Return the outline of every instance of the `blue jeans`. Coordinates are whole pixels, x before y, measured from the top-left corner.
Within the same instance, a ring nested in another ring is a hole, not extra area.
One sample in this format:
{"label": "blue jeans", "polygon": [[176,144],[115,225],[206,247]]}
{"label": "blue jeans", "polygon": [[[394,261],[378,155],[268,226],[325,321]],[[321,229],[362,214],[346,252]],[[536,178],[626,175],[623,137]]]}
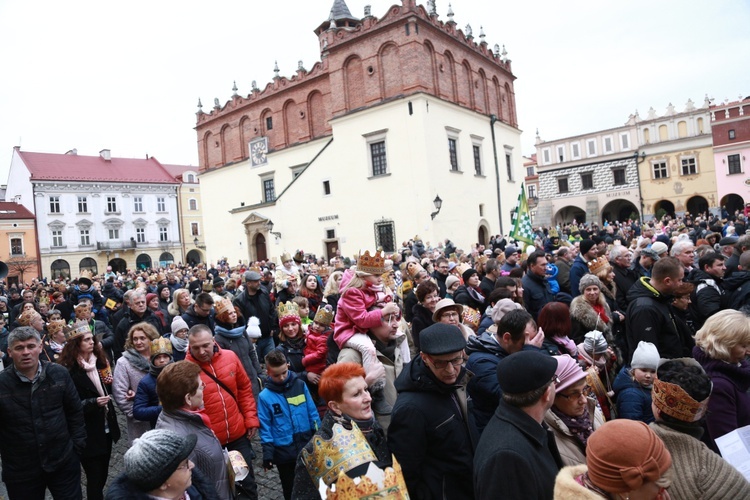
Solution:
{"label": "blue jeans", "polygon": [[275,349],[275,345],[273,337],[259,338],[256,343],[256,349],[260,363],[265,363],[265,356],[269,353],[274,349]]}

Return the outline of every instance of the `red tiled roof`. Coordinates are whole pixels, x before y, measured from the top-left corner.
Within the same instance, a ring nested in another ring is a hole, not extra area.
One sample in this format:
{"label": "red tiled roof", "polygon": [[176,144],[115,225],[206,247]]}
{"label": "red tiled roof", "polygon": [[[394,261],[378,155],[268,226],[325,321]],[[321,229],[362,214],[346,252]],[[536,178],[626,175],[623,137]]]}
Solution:
{"label": "red tiled roof", "polygon": [[0,219],[8,220],[11,219],[35,219],[34,215],[22,205],[14,202],[0,202]]}
{"label": "red tiled roof", "polygon": [[176,179],[182,180],[182,174],[187,171],[192,171],[197,175],[199,172],[199,167],[195,166],[176,165],[170,164],[160,164]]}
{"label": "red tiled roof", "polygon": [[18,153],[31,173],[31,180],[89,181],[112,182],[162,183],[169,184],[175,183],[175,179],[155,158],[143,159],[119,158],[112,157],[111,161],[105,160],[99,156],[87,156],[68,154],[56,154],[27,152],[19,151]]}

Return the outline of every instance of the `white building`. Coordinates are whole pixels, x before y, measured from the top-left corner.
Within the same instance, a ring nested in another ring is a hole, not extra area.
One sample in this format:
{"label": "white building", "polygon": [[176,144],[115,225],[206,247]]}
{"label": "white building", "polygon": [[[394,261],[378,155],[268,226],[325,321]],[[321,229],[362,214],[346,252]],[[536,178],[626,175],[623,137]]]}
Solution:
{"label": "white building", "polygon": [[6,195],[8,200],[18,201],[36,216],[37,230],[43,277],[56,277],[62,275],[75,277],[85,268],[101,274],[109,264],[116,270],[143,268],[182,261],[177,203],[178,183],[156,159],[125,159],[112,157],[109,150],[102,150],[99,156],[80,156],[75,149],[65,154],[36,153],[21,151],[17,146],[13,153]]}

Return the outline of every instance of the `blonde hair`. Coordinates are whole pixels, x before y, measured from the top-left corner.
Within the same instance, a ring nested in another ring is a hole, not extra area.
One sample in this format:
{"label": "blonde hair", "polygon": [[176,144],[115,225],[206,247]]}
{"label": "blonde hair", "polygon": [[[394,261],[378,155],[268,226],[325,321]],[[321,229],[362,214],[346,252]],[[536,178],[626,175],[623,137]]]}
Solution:
{"label": "blonde hair", "polygon": [[726,361],[730,360],[730,351],[738,345],[750,345],[750,318],[742,312],[730,309],[725,309],[709,317],[701,329],[697,332],[695,337],[696,345],[702,349],[711,359]]}
{"label": "blonde hair", "polygon": [[340,279],[337,281],[335,278],[337,275],[339,278],[343,277],[343,272],[339,271],[335,271],[330,274],[323,292],[323,296],[326,297],[332,295],[338,294],[339,292]]}
{"label": "blonde hair", "polygon": [[129,349],[134,347],[133,343],[133,339],[134,333],[138,331],[142,331],[151,341],[158,339],[160,335],[156,328],[149,323],[145,322],[141,322],[132,326],[128,332],[127,337],[125,344],[125,349]]}

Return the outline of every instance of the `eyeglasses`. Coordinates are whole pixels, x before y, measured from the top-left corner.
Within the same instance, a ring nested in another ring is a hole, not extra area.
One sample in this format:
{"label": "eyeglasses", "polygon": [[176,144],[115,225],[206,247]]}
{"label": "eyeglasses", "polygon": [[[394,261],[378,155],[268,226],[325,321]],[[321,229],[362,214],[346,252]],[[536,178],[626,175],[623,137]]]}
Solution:
{"label": "eyeglasses", "polygon": [[442,370],[447,368],[449,364],[455,367],[460,367],[464,363],[465,359],[463,355],[454,358],[449,360],[439,360],[431,359],[433,366],[437,369]]}
{"label": "eyeglasses", "polygon": [[566,394],[558,393],[556,395],[564,398],[568,400],[577,400],[582,397],[589,398],[592,394],[592,390],[590,386],[585,386],[581,391],[577,391],[570,394]]}
{"label": "eyeglasses", "polygon": [[456,318],[460,315],[454,311],[450,311],[448,312],[442,313],[440,317],[443,318]]}

